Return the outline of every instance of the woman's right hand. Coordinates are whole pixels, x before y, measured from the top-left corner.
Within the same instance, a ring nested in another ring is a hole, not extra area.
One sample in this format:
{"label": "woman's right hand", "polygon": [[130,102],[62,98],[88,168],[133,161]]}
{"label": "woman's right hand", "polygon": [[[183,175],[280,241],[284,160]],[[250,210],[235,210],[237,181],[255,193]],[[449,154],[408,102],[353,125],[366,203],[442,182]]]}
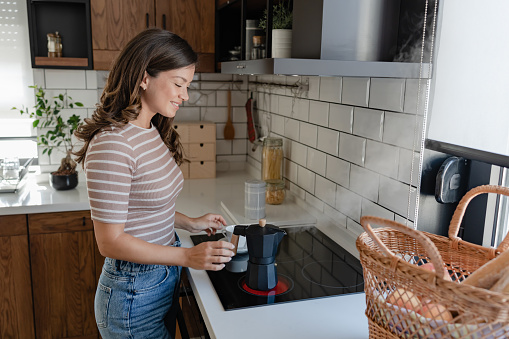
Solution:
{"label": "woman's right hand", "polygon": [[235,246],[229,242],[223,241],[206,241],[208,242],[203,242],[193,247],[186,249],[186,266],[195,269],[217,271],[225,267],[225,263],[230,261],[234,254],[233,250]]}

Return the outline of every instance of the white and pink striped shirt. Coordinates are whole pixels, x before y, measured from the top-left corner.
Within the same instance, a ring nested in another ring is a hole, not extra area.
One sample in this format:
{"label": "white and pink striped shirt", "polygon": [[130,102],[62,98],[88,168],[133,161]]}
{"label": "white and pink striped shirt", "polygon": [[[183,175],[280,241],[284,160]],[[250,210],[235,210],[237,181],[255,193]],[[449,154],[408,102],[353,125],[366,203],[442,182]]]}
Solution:
{"label": "white and pink striped shirt", "polygon": [[174,224],[175,220],[175,202],[183,186],[183,176],[172,155],[162,140],[157,129],[153,126],[148,130],[129,123],[122,127],[110,127],[100,132],[91,140],[87,153],[85,163],[85,169],[92,219],[105,223],[116,224],[125,224],[125,232],[148,242],[163,245],[172,245],[175,240]]}

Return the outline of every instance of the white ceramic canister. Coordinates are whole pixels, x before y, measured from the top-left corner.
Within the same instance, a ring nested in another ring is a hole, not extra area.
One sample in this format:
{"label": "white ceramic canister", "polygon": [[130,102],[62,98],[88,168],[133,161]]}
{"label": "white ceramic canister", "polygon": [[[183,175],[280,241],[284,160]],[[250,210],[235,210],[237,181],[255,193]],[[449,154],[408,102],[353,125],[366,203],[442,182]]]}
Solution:
{"label": "white ceramic canister", "polygon": [[265,217],[265,196],[266,182],[259,180],[249,180],[245,182],[245,218],[250,219],[257,220]]}

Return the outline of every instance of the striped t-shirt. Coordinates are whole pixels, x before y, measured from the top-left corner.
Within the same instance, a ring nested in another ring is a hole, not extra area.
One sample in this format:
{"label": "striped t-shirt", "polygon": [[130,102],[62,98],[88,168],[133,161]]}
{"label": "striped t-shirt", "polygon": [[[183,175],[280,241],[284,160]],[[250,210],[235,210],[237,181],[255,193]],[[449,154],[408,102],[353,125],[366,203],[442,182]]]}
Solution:
{"label": "striped t-shirt", "polygon": [[98,133],[91,141],[85,158],[85,169],[92,219],[105,223],[116,224],[125,224],[124,232],[151,243],[166,245],[174,244],[175,238],[174,224],[175,218],[175,202],[183,186],[183,176],[173,157],[163,142],[157,129],[153,126],[149,129],[145,129],[129,123],[121,127],[110,127]]}

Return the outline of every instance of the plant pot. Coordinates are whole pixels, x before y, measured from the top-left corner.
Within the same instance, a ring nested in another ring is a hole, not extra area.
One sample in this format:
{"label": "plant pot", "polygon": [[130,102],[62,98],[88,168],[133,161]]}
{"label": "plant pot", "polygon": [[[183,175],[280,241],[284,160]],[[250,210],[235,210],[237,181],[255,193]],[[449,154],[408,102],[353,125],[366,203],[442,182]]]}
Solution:
{"label": "plant pot", "polygon": [[50,172],[50,186],[56,190],[69,190],[75,188],[78,184],[78,174],[76,173],[68,175],[55,175],[53,171],[51,174]]}
{"label": "plant pot", "polygon": [[272,32],[272,58],[291,58],[292,42],[292,29],[273,29]]}

